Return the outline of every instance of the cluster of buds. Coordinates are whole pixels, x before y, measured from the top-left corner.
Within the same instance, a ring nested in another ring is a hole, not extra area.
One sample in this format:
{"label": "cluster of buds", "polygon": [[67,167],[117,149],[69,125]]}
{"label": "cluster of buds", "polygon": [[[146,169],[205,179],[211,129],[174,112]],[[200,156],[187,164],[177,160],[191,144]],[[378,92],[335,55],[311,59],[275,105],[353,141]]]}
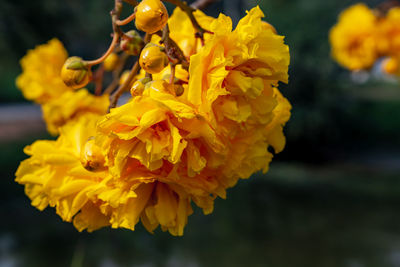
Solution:
{"label": "cluster of buds", "polygon": [[[112,44],[106,53],[100,58],[95,60],[87,61],[75,56],[71,57],[66,60],[61,72],[61,78],[67,86],[77,89],[85,87],[89,82],[99,80],[99,75],[104,75],[104,73],[96,73],[93,76],[91,69],[94,65],[102,64],[105,71],[110,72],[114,72],[114,78],[120,83],[113,83],[104,93],[113,93],[111,97],[111,107],[115,106],[121,91],[129,91],[135,96],[142,94],[145,89],[143,81],[147,82],[153,80],[150,78],[143,79],[134,83],[135,75],[130,75],[130,70],[122,71],[120,67],[124,67],[127,56],[137,56],[139,65],[142,70],[149,75],[161,73],[170,63],[171,67],[170,82],[176,95],[179,96],[183,94],[184,90],[180,80],[175,77],[175,66],[180,63],[187,68],[188,58],[185,57],[177,44],[169,38],[167,22],[169,17],[167,10],[161,0],[143,0],[134,7],[134,11],[126,20],[119,20],[117,16],[120,12],[121,6],[117,0],[116,5],[112,13],[113,19],[114,35]],[[178,1],[172,1],[178,3],[183,10],[185,10],[190,17],[197,31],[195,34],[196,38],[201,38],[203,43],[204,33],[208,32],[200,27],[192,14],[194,10],[189,7],[186,3]],[[144,39],[136,30],[122,31],[121,26],[130,24],[133,19],[137,30],[147,33]],[[149,41],[152,36],[163,36],[160,45]],[[265,28],[274,29],[270,24],[265,23]],[[116,84],[121,85],[115,92]],[[102,90],[96,90],[99,95]]]}

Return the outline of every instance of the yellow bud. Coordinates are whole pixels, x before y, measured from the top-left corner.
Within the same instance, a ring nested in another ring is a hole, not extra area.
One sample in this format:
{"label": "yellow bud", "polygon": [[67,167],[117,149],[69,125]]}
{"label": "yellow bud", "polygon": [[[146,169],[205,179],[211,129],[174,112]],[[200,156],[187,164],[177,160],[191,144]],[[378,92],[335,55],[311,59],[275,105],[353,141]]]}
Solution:
{"label": "yellow bud", "polygon": [[115,53],[111,53],[111,54],[107,56],[103,63],[104,65],[104,69],[107,71],[113,71],[115,69],[119,62],[119,56]]}
{"label": "yellow bud", "polygon": [[131,95],[134,96],[142,95],[145,89],[145,85],[152,80],[148,77],[146,77],[141,79],[140,79],[133,83],[133,84],[130,90]]}
{"label": "yellow bud", "polygon": [[136,28],[150,34],[152,34],[162,29],[166,25],[168,18],[168,13],[163,3],[159,0],[143,0],[136,6],[135,11],[135,17],[136,15],[135,22]]}
{"label": "yellow bud", "polygon": [[268,29],[272,31],[273,33],[277,34],[277,32],[274,26],[273,27],[270,23],[263,21],[262,22],[262,27],[264,30]]}
{"label": "yellow bud", "polygon": [[77,89],[81,88],[85,86],[90,82],[92,75],[90,68],[86,66],[83,60],[79,57],[71,57],[66,60],[66,61],[63,66],[61,72],[61,77],[65,84],[70,87]]}
{"label": "yellow bud", "polygon": [[390,58],[385,59],[382,64],[382,67],[383,71],[389,74],[397,74],[395,73],[399,72],[399,62],[397,58],[390,57]]}
{"label": "yellow bud", "polygon": [[133,30],[132,30],[128,32],[123,36],[120,44],[120,48],[127,54],[137,56],[140,52],[144,45],[144,41],[143,40],[137,31]]}
{"label": "yellow bud", "polygon": [[161,72],[168,64],[168,58],[166,54],[162,51],[162,47],[159,46],[152,43],[148,43],[142,51],[140,55],[139,62],[140,66],[147,72],[153,74],[155,74]]}
{"label": "yellow bud", "polygon": [[105,170],[105,160],[100,147],[95,144],[95,140],[94,137],[90,137],[85,144],[82,150],[81,151],[80,160],[82,165],[86,170],[95,172],[96,171],[101,171]]}

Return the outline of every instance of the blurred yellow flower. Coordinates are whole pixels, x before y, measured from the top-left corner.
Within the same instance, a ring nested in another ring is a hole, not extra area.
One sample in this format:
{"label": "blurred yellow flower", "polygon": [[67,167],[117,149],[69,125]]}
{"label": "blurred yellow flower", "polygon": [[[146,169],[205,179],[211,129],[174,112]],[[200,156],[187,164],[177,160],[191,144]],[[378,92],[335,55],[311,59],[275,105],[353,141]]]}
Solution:
{"label": "blurred yellow flower", "polygon": [[88,113],[93,113],[101,115],[105,114],[107,112],[109,104],[109,99],[108,95],[97,96],[91,95],[85,88],[77,91],[67,91],[58,97],[47,102],[42,105],[43,117],[46,123],[48,131],[53,135],[57,135],[59,132],[59,128],[68,122]]}
{"label": "blurred yellow flower", "polygon": [[379,26],[380,40],[380,49],[383,54],[398,57],[400,57],[400,7],[394,7],[390,9],[385,17],[381,19]]}
{"label": "blurred yellow flower", "polygon": [[338,23],[332,27],[329,37],[332,49],[331,52],[334,59],[344,67],[353,70],[368,69],[373,65],[378,56],[378,46],[380,41],[377,37],[377,19],[372,10],[368,8],[365,4],[360,3],[350,7],[342,12],[339,16]]}
{"label": "blurred yellow flower", "polygon": [[388,74],[400,76],[400,69],[399,62],[399,58],[395,57],[388,57],[383,60],[382,63],[381,68],[382,66],[382,71]]}
{"label": "blurred yellow flower", "polygon": [[72,90],[72,88],[66,86],[60,77],[60,73],[63,65],[68,56],[68,55],[63,45],[59,40],[54,38],[46,44],[40,45],[34,49],[29,51],[21,60],[22,73],[16,80],[17,87],[21,90],[25,98],[29,100],[32,100],[38,103],[44,103],[59,96],[67,91]]}

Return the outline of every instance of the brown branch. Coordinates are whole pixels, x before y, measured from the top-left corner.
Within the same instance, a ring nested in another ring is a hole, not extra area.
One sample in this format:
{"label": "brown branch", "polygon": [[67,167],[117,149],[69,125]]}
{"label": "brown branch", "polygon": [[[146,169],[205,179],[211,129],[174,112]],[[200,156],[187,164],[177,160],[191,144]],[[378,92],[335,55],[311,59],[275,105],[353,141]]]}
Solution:
{"label": "brown branch", "polygon": [[213,3],[219,1],[217,0],[198,0],[194,2],[190,5],[190,6],[195,9],[198,9],[203,10]]}
{"label": "brown branch", "polygon": [[131,21],[135,19],[136,14],[134,13],[133,13],[125,19],[121,20],[117,20],[116,23],[118,26],[122,26],[127,24],[131,22]]}
{"label": "brown branch", "polygon": [[125,2],[133,6],[134,6],[138,5],[138,1],[134,0],[122,0]]}
{"label": "brown branch", "polygon": [[184,69],[188,69],[189,67],[189,63],[180,47],[170,38],[169,33],[169,28],[168,24],[164,27],[162,32],[157,32],[158,35],[162,37],[161,38],[160,44],[164,44],[166,53],[171,63],[171,64],[175,65],[177,64],[181,64]]}
{"label": "brown branch", "polygon": [[85,62],[87,66],[91,66],[99,64],[104,61],[111,52],[114,51],[115,47],[119,41],[121,34],[122,36],[122,31],[118,25],[119,17],[121,13],[123,4],[122,5],[122,0],[115,0],[115,3],[114,8],[110,13],[112,21],[113,31],[114,32],[112,36],[113,38],[111,43],[107,51],[99,58],[94,60],[86,61]]}
{"label": "brown branch", "polygon": [[[126,91],[136,75],[140,69],[139,61],[136,61],[124,83],[120,85],[116,91],[112,94],[110,96],[110,105],[109,109],[112,108],[116,107],[118,100],[122,94]],[[150,41],[151,37],[151,35],[146,33],[144,40],[145,44],[146,44]],[[141,50],[139,53],[140,54]]]}
{"label": "brown branch", "polygon": [[104,65],[101,65],[96,71],[94,75],[95,87],[95,95],[101,95],[102,88],[103,84],[104,72]]}
{"label": "brown branch", "polygon": [[119,86],[117,90],[110,96],[110,109],[116,107],[118,100],[122,94],[126,91],[134,78],[138,72],[140,68],[139,62],[137,60],[136,62],[132,68],[125,82]]}
{"label": "brown branch", "polygon": [[193,26],[196,30],[195,37],[200,39],[203,45],[204,45],[204,34],[207,33],[213,34],[210,31],[203,29],[197,21],[193,14],[193,13],[196,9],[190,6],[185,2],[180,0],[163,0],[169,2],[177,6],[183,11],[187,14],[191,21]]}

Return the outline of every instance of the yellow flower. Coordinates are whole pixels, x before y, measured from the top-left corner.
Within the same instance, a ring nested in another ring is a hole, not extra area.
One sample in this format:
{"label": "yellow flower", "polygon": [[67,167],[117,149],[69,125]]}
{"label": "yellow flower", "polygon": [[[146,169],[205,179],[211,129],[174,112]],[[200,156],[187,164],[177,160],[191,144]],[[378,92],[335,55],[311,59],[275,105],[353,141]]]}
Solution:
{"label": "yellow flower", "polygon": [[[168,230],[171,234],[178,235],[183,234],[183,228],[186,224],[188,215],[192,213],[190,202],[193,201],[207,213],[212,212],[213,200],[217,195],[224,197],[225,193],[223,185],[218,183],[217,168],[205,170],[207,161],[201,153],[206,153],[210,155],[210,164],[218,161],[216,151],[222,153],[224,146],[210,126],[205,120],[196,115],[195,111],[191,106],[177,98],[171,91],[170,85],[164,81],[152,81],[147,87],[142,96],[138,96],[126,104],[114,109],[99,122],[97,139],[107,156],[107,163],[110,172],[116,180],[122,183],[125,179],[124,177],[133,173],[144,173],[152,179],[146,183],[153,183],[154,189],[152,194],[145,198],[148,202],[143,204],[145,208],[141,221],[150,232],[160,224],[163,230]],[[127,225],[122,221],[113,223],[114,227],[125,227],[133,229],[135,222]]]}
{"label": "yellow flower", "polygon": [[377,19],[371,10],[364,4],[360,3],[352,6],[342,12],[339,17],[338,23],[331,29],[329,37],[332,48],[331,54],[335,60],[344,67],[350,70],[368,69],[373,65],[378,56],[378,40],[376,35],[377,23]]}
{"label": "yellow flower", "polygon": [[[269,30],[265,31],[265,24],[260,20],[264,15],[260,9],[256,7],[249,11],[246,17],[240,20],[236,29],[232,32],[232,23],[229,17],[222,15],[211,24],[211,30],[215,33],[205,46],[196,54],[191,57],[189,72],[190,77],[187,95],[187,101],[197,107],[200,114],[209,121],[213,129],[229,143],[227,156],[228,160],[224,161],[221,178],[226,187],[233,186],[239,178],[247,178],[253,173],[262,169],[266,171],[273,154],[268,152],[268,146],[273,145],[276,153],[283,149],[284,142],[275,139],[283,136],[282,127],[290,117],[290,107],[281,110],[289,113],[281,120],[280,100],[276,87],[279,81],[288,82],[288,66],[290,59],[288,47],[284,43],[282,37]],[[276,121],[277,127],[268,126]],[[273,130],[278,132],[273,134]]]}
{"label": "yellow flower", "polygon": [[[31,157],[21,163],[16,173],[16,182],[25,185],[25,192],[32,201],[32,205],[42,210],[49,206],[55,207],[58,215],[65,221],[72,222],[79,231],[86,229],[90,232],[108,225],[114,228],[122,227],[134,230],[136,224],[140,219],[148,230],[153,231],[160,223],[163,230],[168,230],[175,235],[183,235],[183,228],[187,222],[187,216],[192,213],[189,196],[179,185],[170,186],[160,181],[157,177],[163,175],[161,171],[151,172],[137,164],[132,163],[124,176],[117,179],[111,176],[106,167],[96,171],[89,171],[83,167],[82,161],[92,137],[95,133],[96,125],[99,115],[89,114],[62,126],[59,138],[55,141],[37,141],[23,150]],[[206,193],[204,198],[211,198]],[[96,145],[91,143],[91,149]],[[199,202],[203,197],[197,197]],[[101,157],[98,153],[95,157]]]}
{"label": "yellow flower", "polygon": [[379,24],[379,34],[380,40],[379,44],[380,52],[383,54],[398,57],[400,56],[400,7],[392,7],[388,12],[386,16],[382,18]]}
{"label": "yellow flower", "polygon": [[[267,171],[273,154],[268,151],[272,146],[276,154],[283,149],[285,142],[283,127],[290,116],[290,104],[277,89],[278,82],[288,82],[289,51],[281,36],[268,29],[262,21],[263,13],[256,6],[239,23],[236,29],[232,31],[232,21],[222,14],[218,19],[211,19],[197,12],[201,23],[208,23],[209,28],[214,34],[207,37],[205,47],[197,46],[194,38],[194,30],[171,29],[171,34],[175,34],[176,42],[183,46],[190,59],[189,73],[181,69],[182,79],[189,84],[183,83],[177,93],[177,88],[159,76],[168,74],[165,70],[153,76],[154,81],[135,83],[133,97],[125,104],[112,110],[101,118],[97,114],[103,114],[103,100],[89,95],[86,90],[66,93],[50,106],[44,105],[45,115],[54,132],[59,126],[60,136],[56,141],[38,141],[24,151],[32,157],[21,163],[16,175],[17,182],[25,185],[26,191],[34,206],[43,209],[49,205],[55,207],[62,220],[73,221],[77,229],[90,231],[109,225],[113,228],[125,228],[134,230],[139,220],[150,233],[159,226],[173,235],[182,235],[189,216],[192,212],[192,202],[208,214],[213,211],[214,198],[226,198],[226,188],[233,187],[240,178],[247,178],[258,170]],[[183,13],[176,10],[170,20],[172,26]],[[192,27],[186,17],[182,28]],[[88,107],[99,107],[94,111]],[[185,31],[193,34],[189,36]]]}
{"label": "yellow flower", "polygon": [[38,103],[44,103],[59,96],[65,92],[72,90],[72,88],[67,87],[61,79],[60,74],[63,65],[68,55],[62,43],[57,39],[52,39],[47,44],[39,45],[34,49],[29,51],[21,60],[22,73],[16,80],[17,87],[21,90],[25,98],[29,100],[32,100]]}
{"label": "yellow flower", "polygon": [[72,221],[78,230],[88,229],[89,232],[110,224],[108,216],[103,214],[100,210],[101,201],[97,199],[93,196],[89,198],[89,192],[95,190],[99,183],[105,179],[108,175],[107,171],[99,172],[90,172],[83,168],[80,162],[80,155],[87,139],[95,133],[95,127],[98,116],[91,114],[81,117],[77,120],[62,127],[60,137],[55,141],[40,140],[25,148],[24,152],[32,157],[22,161],[16,173],[16,181],[21,184],[25,185],[25,192],[32,202],[32,205],[43,211],[47,206],[55,207],[58,215],[64,220],[69,222]]}
{"label": "yellow flower", "polygon": [[68,122],[68,121],[76,119],[84,114],[91,113],[102,115],[106,113],[109,105],[109,100],[108,95],[98,96],[91,95],[85,88],[77,91],[68,91],[56,98],[42,105],[43,117],[47,125],[47,129],[51,134],[56,135],[59,133],[59,128]]}

